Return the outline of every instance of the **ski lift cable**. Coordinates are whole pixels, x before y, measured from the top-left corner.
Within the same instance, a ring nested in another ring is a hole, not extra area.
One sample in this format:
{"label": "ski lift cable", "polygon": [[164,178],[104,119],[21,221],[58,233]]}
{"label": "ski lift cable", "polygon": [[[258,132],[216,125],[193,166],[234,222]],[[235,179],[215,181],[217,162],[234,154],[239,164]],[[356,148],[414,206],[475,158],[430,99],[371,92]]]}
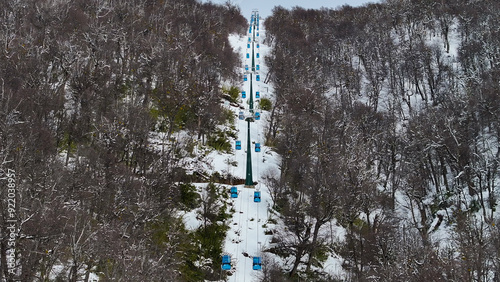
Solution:
{"label": "ski lift cable", "polygon": [[[256,178],[258,182],[257,185],[258,191],[260,191],[260,199],[262,199],[262,195],[260,179],[261,178],[260,171],[260,165],[256,165],[258,166],[256,167],[257,173]],[[256,226],[257,233],[256,237],[257,241],[257,245],[259,245],[259,213],[260,205],[258,205],[257,208],[257,228]],[[255,163],[259,164],[259,156],[257,156],[257,162]],[[262,202],[260,202],[256,204],[260,204]],[[259,141],[260,144],[260,138],[258,141]]]}
{"label": "ski lift cable", "polygon": [[[240,214],[238,218],[238,227],[239,231],[237,233],[238,238],[236,243],[237,245],[236,251],[235,258],[239,255],[239,243],[242,239],[242,221],[243,203],[247,204],[246,226],[246,234],[248,234],[249,227],[250,225],[249,221],[251,220],[250,215],[250,204],[247,199],[244,203],[242,197],[240,197],[239,210]],[[258,42],[259,38],[255,36],[256,32],[255,30],[258,25],[257,12],[254,12],[252,16],[253,20],[252,24],[253,30],[252,35],[253,39],[252,46],[252,60],[255,60],[255,46],[254,42]],[[255,229],[257,242],[257,246],[259,246],[259,238],[258,234],[259,230],[259,207],[257,207],[255,223],[257,225]],[[244,82],[244,89],[248,88],[248,83],[252,84],[252,73],[257,74],[254,67],[250,73],[250,79]],[[251,132],[245,132],[244,134],[247,140],[251,140]],[[245,248],[248,252],[248,242],[250,238],[245,238]],[[260,175],[259,165],[257,165],[257,176],[259,179]],[[247,263],[244,263],[243,270],[246,274]],[[237,130],[240,132],[241,127],[238,120]],[[257,161],[251,163],[258,163],[258,158],[252,156],[250,157]],[[230,173],[234,172],[234,168],[229,168]],[[259,183],[256,190],[260,192],[260,185]],[[233,155],[232,160],[233,162],[236,158],[236,155]],[[245,106],[249,111],[249,105]],[[244,281],[246,281],[246,275],[244,275]],[[248,94],[253,96],[252,91]],[[245,170],[244,165],[241,169]],[[250,148],[249,150],[247,145],[247,151],[252,149]],[[260,55],[258,60],[260,63]],[[253,265],[251,269],[255,269]],[[258,250],[252,250],[256,252]],[[261,195],[259,192],[259,197]],[[255,256],[259,254],[254,254]],[[249,152],[245,152],[248,154]]]}
{"label": "ski lift cable", "polygon": [[[259,157],[256,151],[256,172],[256,178],[258,182],[256,187],[256,191],[260,191],[260,199],[262,199],[262,196],[260,180],[261,175],[260,174],[260,166]],[[255,251],[258,252],[259,248],[259,227],[260,223],[259,218],[259,213],[260,205],[258,205],[256,207],[257,210],[256,215],[256,241],[258,250]],[[261,91],[260,90],[259,84],[256,85],[257,90]],[[260,60],[261,59],[257,60],[257,64],[260,64]],[[258,256],[260,254],[256,253],[255,252],[254,256]],[[257,142],[258,140],[260,144],[260,140],[258,137]],[[258,70],[254,69],[255,73],[256,72]],[[257,204],[259,204],[262,202],[257,202]],[[255,26],[254,29],[255,31]],[[255,44],[254,47],[255,49]]]}

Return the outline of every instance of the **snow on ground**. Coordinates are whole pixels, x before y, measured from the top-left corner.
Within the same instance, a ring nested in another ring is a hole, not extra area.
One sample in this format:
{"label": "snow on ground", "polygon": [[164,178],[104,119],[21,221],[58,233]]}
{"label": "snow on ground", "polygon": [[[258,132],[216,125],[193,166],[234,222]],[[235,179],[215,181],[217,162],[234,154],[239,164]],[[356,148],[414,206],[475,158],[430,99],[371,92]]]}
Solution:
{"label": "snow on ground", "polygon": [[[63,279],[69,275],[69,269],[67,268],[62,264],[55,264],[50,271],[49,278],[50,281],[55,281],[59,278],[63,277]],[[88,282],[95,282],[99,281],[99,276],[94,273],[95,272],[90,272],[89,275]],[[87,265],[81,265],[78,271],[78,276],[81,277],[85,277],[86,273],[85,270],[87,269]]]}
{"label": "snow on ground", "polygon": [[[255,58],[255,64],[259,66],[260,81],[256,81],[255,73],[252,77],[252,83],[253,93],[250,92],[250,74],[247,81],[242,81],[246,64],[251,69],[252,59],[246,57],[247,53],[252,54],[252,50],[248,46],[248,36],[230,35],[229,40],[234,49],[242,58],[240,91],[246,91],[247,98],[240,98],[238,106],[228,104],[224,106],[234,112],[235,118],[236,139],[232,140],[233,148],[233,153],[210,152],[204,160],[204,164],[200,164],[207,173],[218,173],[223,176],[231,175],[239,179],[245,179],[246,175],[248,121],[238,119],[240,111],[248,115],[249,101],[250,95],[254,94],[254,110],[261,113],[261,119],[250,123],[250,136],[252,163],[253,181],[258,183],[255,188],[246,188],[242,185],[236,185],[238,192],[238,197],[229,199],[232,214],[232,218],[226,222],[230,228],[226,235],[223,249],[225,255],[230,255],[232,268],[227,274],[227,281],[260,281],[261,271],[253,270],[253,256],[262,257],[263,269],[267,265],[266,260],[271,264],[277,264],[286,269],[287,260],[268,253],[264,255],[263,250],[270,248],[272,235],[266,235],[266,231],[288,234],[283,228],[284,224],[280,224],[281,220],[276,214],[269,214],[272,201],[268,188],[263,180],[266,175],[279,175],[280,156],[275,153],[272,149],[264,145],[265,141],[265,135],[270,113],[260,111],[259,100],[255,98],[256,91],[260,93],[260,98],[267,98],[273,101],[273,87],[263,82],[269,70],[264,64],[264,58],[271,48],[264,44],[265,30],[260,27],[259,48],[255,48],[255,55],[259,54],[259,58]],[[336,277],[347,277],[342,267],[342,258],[331,255],[323,265],[325,271]],[[334,241],[343,241],[345,237],[345,230],[333,222],[321,229],[322,234]],[[183,215],[186,227],[192,230],[196,229],[200,224],[196,210]],[[261,203],[254,202],[254,191],[261,191]],[[255,152],[255,143],[260,143],[262,152]],[[236,141],[241,141],[241,150],[235,150]],[[206,184],[195,184],[199,191],[203,190]],[[220,185],[229,191],[231,185]],[[275,220],[269,222],[270,217]]]}
{"label": "snow on ground", "polygon": [[[228,274],[229,281],[258,281],[259,271],[253,270],[253,256],[262,257],[262,250],[267,248],[272,235],[265,235],[266,226],[268,218],[268,211],[271,201],[268,189],[262,182],[261,176],[271,170],[278,170],[279,157],[264,145],[265,122],[268,117],[268,112],[261,112],[261,119],[250,123],[250,132],[253,181],[258,183],[255,188],[246,188],[242,185],[238,185],[238,198],[231,199],[235,211],[229,224],[230,228],[225,241],[224,251],[231,256],[232,269]],[[236,177],[244,179],[246,175],[246,158],[248,125],[246,121],[237,119],[235,124],[237,131],[237,140],[241,141],[241,150],[236,150],[232,156],[224,155],[211,155],[215,170],[220,171],[225,170]],[[241,90],[247,92],[247,97],[242,100],[240,106],[244,106],[245,110],[235,107],[231,108],[237,117],[240,111],[245,113],[248,109],[248,103],[250,95],[254,95],[254,109],[259,110],[258,100],[255,96],[255,92],[259,90],[261,97],[268,97],[268,86],[262,82],[265,78],[266,70],[262,65],[264,56],[267,49],[258,39],[259,48],[255,48],[255,57],[259,52],[259,58],[255,58],[255,64],[260,66],[261,81],[256,81],[256,75],[252,75],[253,93],[250,93],[250,78],[242,85]],[[252,62],[250,58],[246,58],[246,53],[253,54],[251,49],[247,48],[248,36],[231,36],[230,41],[234,49],[239,52],[241,57],[244,58],[241,73],[245,71],[244,65],[251,67]],[[254,191],[261,191],[261,203],[254,202]],[[255,143],[260,143],[262,152],[255,152]],[[236,166],[228,165],[228,161],[237,162]],[[259,29],[260,37],[264,34],[262,29]]]}
{"label": "snow on ground", "polygon": [[[229,224],[230,228],[227,234],[224,248],[225,254],[231,255],[232,269],[228,274],[228,281],[259,281],[260,272],[252,269],[253,256],[263,257],[263,268],[266,268],[266,259],[273,260],[268,263],[279,264],[286,269],[286,260],[271,254],[263,254],[262,251],[270,247],[271,235],[265,235],[266,231],[272,230],[279,233],[284,224],[272,224],[282,220],[269,214],[272,202],[268,189],[262,179],[267,175],[279,175],[279,169],[280,157],[268,147],[264,146],[265,138],[265,132],[269,118],[270,112],[261,112],[261,119],[251,123],[251,140],[253,180],[258,183],[255,189],[246,188],[242,185],[238,185],[238,198],[231,200],[235,211]],[[225,175],[230,174],[238,178],[244,179],[246,175],[247,121],[237,119],[235,126],[237,130],[237,140],[241,141],[242,150],[235,150],[233,154],[219,154],[215,151],[208,156],[212,159],[213,170]],[[255,53],[259,53],[259,58],[256,58],[255,63],[261,69],[257,72],[261,77],[261,81],[256,81],[253,74],[253,96],[259,90],[261,98],[267,98],[273,101],[273,87],[263,82],[269,70],[265,65],[263,59],[272,48],[264,44],[265,31],[260,27],[259,48],[255,48]],[[251,58],[245,58],[248,52],[251,57],[252,51],[248,47],[248,36],[233,35],[229,39],[234,49],[243,58],[241,72],[243,76],[247,64],[251,70]],[[342,259],[331,255],[324,264],[324,270],[336,277],[346,277],[346,273],[342,267]],[[342,241],[345,237],[345,230],[333,222],[322,229],[321,233],[329,233],[324,236],[336,241]],[[240,111],[245,112],[248,108],[248,102],[250,95],[250,75],[249,80],[243,83],[241,90],[247,92],[247,98],[241,100],[240,107],[230,107],[237,117]],[[255,190],[261,191],[261,203],[253,202]],[[255,152],[255,143],[261,143],[262,152]],[[259,111],[259,99],[254,99],[254,108]],[[281,230],[282,234],[287,234],[287,230]],[[271,223],[267,220],[271,218],[275,219]],[[230,165],[235,162],[236,166]]]}
{"label": "snow on ground", "polygon": [[[268,211],[272,203],[268,189],[262,181],[262,177],[271,173],[278,173],[279,156],[268,147],[264,145],[265,140],[264,136],[269,113],[260,111],[259,106],[259,99],[255,99],[255,93],[259,91],[260,97],[271,98],[272,87],[263,82],[268,69],[263,65],[263,59],[270,48],[264,45],[258,40],[259,48],[255,48],[255,57],[259,52],[259,58],[255,58],[255,63],[259,65],[258,73],[261,77],[261,81],[256,81],[255,73],[252,77],[254,101],[254,110],[261,113],[261,119],[250,123],[250,132],[253,181],[258,183],[255,188],[246,188],[242,185],[236,185],[238,192],[238,198],[230,198],[230,205],[233,212],[232,217],[227,223],[230,229],[227,233],[224,245],[224,254],[230,255],[232,268],[228,273],[228,281],[258,281],[260,272],[253,269],[253,257],[258,256],[262,257],[262,250],[268,247],[272,235],[265,235],[266,230],[270,230],[274,225],[268,222],[269,215]],[[238,118],[240,112],[248,113],[250,93],[250,75],[248,81],[243,81],[243,75],[245,71],[245,64],[251,66],[252,60],[245,56],[253,52],[247,46],[249,33],[245,36],[233,35],[229,37],[230,42],[234,49],[242,57],[241,76],[242,85],[238,85],[242,91],[246,91],[247,97],[241,98],[238,106],[228,104],[224,106],[234,112],[235,118],[235,126],[237,133],[237,138],[232,140],[233,148],[233,153],[222,153],[214,150],[206,156],[204,164],[197,163],[209,174],[217,172],[221,175],[226,176],[230,175],[240,179],[245,179],[246,173],[248,122]],[[187,228],[193,230],[199,227],[200,223],[197,217],[197,211],[193,210],[182,215]],[[261,191],[261,203],[254,202],[254,191]],[[197,191],[203,191],[206,183],[196,183]],[[260,143],[262,152],[255,152],[255,143]],[[241,141],[241,150],[235,150],[236,141]],[[263,39],[264,31],[260,28],[258,37]],[[229,191],[231,185],[220,185]]]}
{"label": "snow on ground", "polygon": [[262,188],[262,202],[256,204],[253,200],[254,196],[254,189],[244,188],[241,184],[238,188],[238,198],[232,199],[235,212],[230,224],[230,230],[227,235],[224,249],[226,253],[230,255],[233,268],[229,277],[229,281],[255,281],[258,274],[252,267],[252,257],[257,256],[262,256],[261,250],[268,244],[271,236],[264,234],[265,228],[261,227],[267,222],[267,210],[269,202],[268,194]]}

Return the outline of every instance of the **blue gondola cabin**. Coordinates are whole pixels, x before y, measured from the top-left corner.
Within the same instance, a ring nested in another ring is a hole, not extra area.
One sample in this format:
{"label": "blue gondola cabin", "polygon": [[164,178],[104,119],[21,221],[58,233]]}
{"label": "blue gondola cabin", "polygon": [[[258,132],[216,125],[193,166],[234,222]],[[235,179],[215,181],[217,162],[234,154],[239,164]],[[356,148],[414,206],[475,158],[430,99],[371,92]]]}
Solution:
{"label": "blue gondola cabin", "polygon": [[246,98],[246,91],[242,91],[242,98]]}
{"label": "blue gondola cabin", "polygon": [[246,73],[243,78],[244,81],[247,81],[248,79]]}
{"label": "blue gondola cabin", "polygon": [[261,258],[259,257],[253,257],[253,270],[261,270],[262,268]]}
{"label": "blue gondola cabin", "polygon": [[260,113],[258,112],[256,112],[254,116],[255,116],[255,120],[260,120]]}
{"label": "blue gondola cabin", "polygon": [[256,75],[256,81],[260,81],[260,75]]}
{"label": "blue gondola cabin", "polygon": [[[240,120],[244,120],[244,113],[241,111],[240,110],[238,117]],[[240,143],[241,145],[241,140]],[[241,147],[240,148],[241,150]]]}
{"label": "blue gondola cabin", "polygon": [[254,202],[259,203],[261,202],[261,192],[259,191],[255,191],[254,194]]}
{"label": "blue gondola cabin", "polygon": [[257,63],[256,68],[256,70],[260,70],[260,67]]}
{"label": "blue gondola cabin", "polygon": [[249,66],[247,65],[245,65],[245,70],[248,71],[249,70]]}
{"label": "blue gondola cabin", "polygon": [[250,58],[250,57],[249,53],[246,53],[246,58]]}
{"label": "blue gondola cabin", "polygon": [[[237,140],[239,141],[236,141],[236,145],[235,146],[236,150],[241,150],[241,141]],[[240,114],[240,118],[241,120],[242,113],[241,111]]]}
{"label": "blue gondola cabin", "polygon": [[231,265],[230,256],[228,255],[224,255],[222,258],[222,269],[225,270],[229,270],[231,269]]}
{"label": "blue gondola cabin", "polygon": [[257,43],[256,46],[258,49],[260,47],[259,43]]}
{"label": "blue gondola cabin", "polygon": [[238,196],[238,192],[237,187],[234,186],[230,188],[231,199],[232,198],[237,198]]}
{"label": "blue gondola cabin", "polygon": [[248,42],[251,42],[251,37],[248,37]]}
{"label": "blue gondola cabin", "polygon": [[260,58],[260,54],[258,53],[256,53],[256,58]]}
{"label": "blue gondola cabin", "polygon": [[260,143],[255,143],[255,152],[261,152],[261,147]]}
{"label": "blue gondola cabin", "polygon": [[260,92],[258,91],[257,90],[255,96],[257,99],[260,98]]}

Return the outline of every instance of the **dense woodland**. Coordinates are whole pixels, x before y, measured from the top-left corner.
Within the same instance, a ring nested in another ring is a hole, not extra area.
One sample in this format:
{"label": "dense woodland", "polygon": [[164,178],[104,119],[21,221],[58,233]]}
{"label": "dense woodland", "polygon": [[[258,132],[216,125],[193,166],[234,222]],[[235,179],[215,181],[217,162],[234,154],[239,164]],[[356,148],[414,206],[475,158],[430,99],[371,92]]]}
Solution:
{"label": "dense woodland", "polygon": [[[103,281],[195,281],[219,277],[221,244],[224,232],[211,224],[218,215],[213,203],[208,201],[205,229],[188,233],[175,212],[184,207],[180,199],[192,198],[192,186],[178,184],[183,175],[181,161],[192,153],[193,144],[182,143],[171,134],[183,129],[190,139],[208,142],[216,127],[228,118],[221,109],[221,81],[231,81],[237,77],[236,68],[241,61],[228,43],[228,34],[244,33],[249,24],[236,7],[229,5],[200,4],[194,0],[143,1],[85,0],[60,1],[56,0],[28,1],[4,0],[0,6],[0,161],[2,171],[12,169],[16,171],[18,235],[17,239],[18,277],[21,281],[48,281],[50,272],[55,266],[64,267],[57,281],[87,281],[90,271],[97,272]],[[0,224],[2,228],[0,281],[7,276],[6,254],[8,233],[7,227],[7,183],[2,179]],[[199,257],[214,258],[215,265],[205,268],[192,265]],[[163,133],[161,138],[151,138],[152,133]],[[218,233],[214,240],[204,233]],[[153,145],[150,140],[157,140],[163,146]]]}
{"label": "dense woodland", "polygon": [[[262,275],[262,281],[336,281],[342,278],[322,272],[327,256],[341,257],[349,281],[500,281],[500,221],[498,217],[500,137],[500,2],[493,0],[388,0],[356,8],[346,6],[335,9],[312,10],[275,8],[265,21],[266,41],[273,49],[265,61],[269,69],[266,79],[275,89],[266,140],[282,157],[280,174],[267,176],[278,224]],[[218,125],[229,124],[233,117],[221,108],[221,99],[235,93],[222,89],[223,83],[236,86],[241,62],[227,40],[230,33],[244,34],[249,24],[236,6],[201,4],[193,0],[111,0],[29,1],[3,0],[0,9],[0,192],[1,198],[0,279],[14,278],[7,270],[6,253],[8,240],[5,172],[9,169],[16,171],[16,197],[18,277],[21,281],[49,281],[49,273],[56,268],[63,268],[55,281],[87,281],[91,272],[98,273],[102,281],[211,281],[219,279],[221,246],[227,226],[218,224],[228,215],[214,184],[201,199],[186,176],[184,160],[196,158],[194,147],[225,149],[227,136]],[[177,212],[198,207],[203,224],[198,230],[187,230]],[[329,231],[332,223],[345,229],[345,238],[334,238]]]}
{"label": "dense woodland", "polygon": [[[265,59],[270,71],[267,78],[275,87],[275,103],[268,133],[268,140],[283,158],[280,175],[269,175],[268,180],[272,188],[275,208],[280,212],[287,230],[276,234],[271,252],[290,259],[283,270],[279,263],[267,275],[267,281],[285,280],[282,275],[328,281],[337,279],[320,272],[327,252],[333,252],[344,259],[343,267],[354,281],[500,281],[500,228],[498,215],[500,138],[500,3],[496,1],[468,1],[388,0],[358,8],[345,6],[335,10],[315,10],[274,8],[272,16],[265,21],[267,43],[273,45],[272,54]],[[347,230],[342,242],[330,237],[327,224],[333,220]]]}

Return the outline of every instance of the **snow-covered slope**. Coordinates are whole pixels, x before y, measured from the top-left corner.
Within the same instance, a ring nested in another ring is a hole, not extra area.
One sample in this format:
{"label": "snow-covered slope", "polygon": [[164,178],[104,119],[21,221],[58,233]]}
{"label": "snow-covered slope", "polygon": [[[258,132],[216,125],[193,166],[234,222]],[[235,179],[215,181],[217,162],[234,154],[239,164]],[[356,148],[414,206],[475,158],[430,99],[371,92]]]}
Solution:
{"label": "snow-covered slope", "polygon": [[[259,66],[259,70],[252,74],[252,80],[244,65],[248,65],[250,71],[252,62],[251,58],[247,58],[247,53],[252,54],[251,45],[248,49],[248,38],[253,34],[249,33],[245,36],[235,35],[230,36],[229,40],[235,52],[239,53],[242,59],[241,73],[240,96],[238,105],[226,103],[225,107],[233,112],[235,117],[236,138],[232,140],[233,146],[233,153],[222,153],[218,151],[212,151],[205,157],[206,163],[200,164],[206,172],[210,174],[217,173],[225,177],[230,176],[234,179],[246,179],[248,124],[246,120],[239,119],[240,112],[249,115],[249,105],[250,95],[254,95],[254,109],[261,114],[261,118],[250,123],[250,137],[253,180],[256,184],[254,188],[247,188],[243,185],[234,185],[238,191],[238,198],[229,198],[232,217],[225,223],[231,228],[227,233],[223,248],[225,255],[229,255],[231,259],[231,270],[227,271],[228,281],[257,281],[261,272],[253,269],[253,257],[262,257],[262,251],[269,246],[271,235],[265,235],[266,231],[273,228],[274,224],[268,222],[268,213],[271,202],[269,191],[263,181],[265,175],[278,173],[279,156],[268,147],[264,145],[265,141],[264,134],[269,113],[260,110],[259,103],[260,99],[256,98],[256,92],[260,92],[260,98],[271,98],[272,87],[263,82],[267,71],[263,58],[270,49],[258,39],[265,37],[265,31],[259,28],[259,35],[255,41],[255,64]],[[200,223],[196,216],[198,211],[194,210],[183,215],[186,227],[193,230],[199,227]],[[254,202],[254,194],[258,190],[261,194],[261,202]],[[255,151],[255,143],[260,143],[261,149],[260,153]],[[237,151],[235,147],[236,141],[241,141],[241,149]],[[231,185],[219,185],[229,193]],[[196,184],[199,190],[203,190],[206,184]],[[242,76],[247,72],[248,80],[244,81]],[[256,74],[261,75],[261,81],[256,81]],[[246,98],[242,98],[241,91],[246,91]],[[251,82],[253,93],[249,89]],[[262,260],[263,266],[266,260]]]}
{"label": "snow-covered slope", "polygon": [[[262,257],[261,251],[269,245],[270,235],[266,235],[264,226],[268,225],[268,208],[271,201],[267,187],[262,183],[262,178],[268,171],[277,170],[278,160],[277,155],[264,145],[264,131],[268,113],[261,111],[261,119],[250,123],[250,132],[253,180],[258,183],[255,188],[246,188],[242,185],[238,185],[238,198],[231,198],[234,211],[224,246],[225,253],[231,256],[232,268],[229,274],[229,281],[257,281],[259,271],[253,269],[253,257]],[[230,159],[238,164],[229,168],[229,173],[239,178],[244,179],[246,175],[247,139],[247,121],[238,119],[236,126],[238,131],[237,140],[241,141],[242,150],[236,150],[233,156],[213,156],[215,170],[226,170],[228,166],[224,159]],[[256,110],[259,108],[258,101],[255,97],[255,92],[259,91],[261,97],[269,97],[269,86],[260,81],[256,81],[254,73],[252,80],[243,81],[242,90],[247,92],[246,98],[242,98],[240,107],[231,107],[237,117],[240,111],[247,112],[250,95],[254,95],[254,106]],[[248,37],[233,36],[229,39],[232,45],[244,59],[243,64],[251,67],[252,59],[246,57],[246,53],[252,54],[251,48],[247,48]],[[260,48],[255,48],[255,57],[259,52],[259,58],[255,58],[255,64],[260,66],[259,73],[263,78],[268,71],[261,60],[269,49],[257,39]],[[254,191],[261,191],[261,203],[254,202]],[[255,152],[255,143],[261,143],[261,152]],[[258,38],[263,37],[265,32],[260,28]],[[241,66],[242,77],[246,67]],[[249,91],[252,82],[253,94]]]}

